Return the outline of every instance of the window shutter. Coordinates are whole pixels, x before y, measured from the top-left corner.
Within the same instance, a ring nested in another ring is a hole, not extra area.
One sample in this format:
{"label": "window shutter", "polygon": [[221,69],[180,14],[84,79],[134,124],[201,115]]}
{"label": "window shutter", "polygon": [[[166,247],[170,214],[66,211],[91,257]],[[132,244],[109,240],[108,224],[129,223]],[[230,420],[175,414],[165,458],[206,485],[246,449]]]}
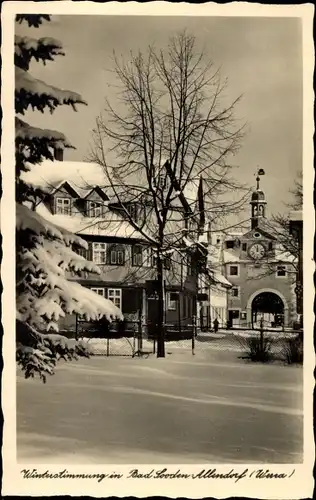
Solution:
{"label": "window shutter", "polygon": [[88,244],[87,256],[87,260],[92,261],[93,259],[93,243],[89,241]]}
{"label": "window shutter", "polygon": [[106,262],[107,264],[111,264],[111,251],[115,249],[115,246],[113,244],[109,244],[108,246],[107,244],[106,253]]}

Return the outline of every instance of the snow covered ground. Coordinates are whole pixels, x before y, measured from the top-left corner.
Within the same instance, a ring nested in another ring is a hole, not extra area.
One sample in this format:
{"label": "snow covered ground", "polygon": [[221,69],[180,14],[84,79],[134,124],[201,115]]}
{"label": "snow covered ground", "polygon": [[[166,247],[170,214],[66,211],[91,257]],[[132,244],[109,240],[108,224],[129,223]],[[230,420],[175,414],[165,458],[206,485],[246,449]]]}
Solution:
{"label": "snow covered ground", "polygon": [[60,363],[55,376],[49,378],[46,385],[37,380],[26,380],[18,373],[17,394],[17,441],[18,461],[25,463],[196,463],[296,463],[301,460],[303,431],[302,390],[302,369],[298,367],[244,363],[234,352],[204,349],[192,356],[190,349],[173,349],[165,359],[98,356],[69,363]]}

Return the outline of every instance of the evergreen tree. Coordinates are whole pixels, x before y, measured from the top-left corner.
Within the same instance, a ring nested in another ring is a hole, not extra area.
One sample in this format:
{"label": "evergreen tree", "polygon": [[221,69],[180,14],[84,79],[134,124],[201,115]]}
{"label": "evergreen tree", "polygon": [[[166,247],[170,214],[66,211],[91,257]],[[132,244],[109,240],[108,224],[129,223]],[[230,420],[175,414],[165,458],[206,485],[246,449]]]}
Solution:
{"label": "evergreen tree", "polygon": [[[52,113],[60,105],[70,105],[76,111],[76,104],[86,104],[80,95],[74,92],[55,88],[35,78],[29,73],[30,64],[33,60],[40,62],[53,61],[56,55],[64,55],[61,43],[51,38],[34,39],[27,37],[15,36],[15,57],[16,77],[15,100],[16,118],[16,296],[17,313],[16,322],[17,361],[27,377],[39,375],[45,383],[47,374],[53,374],[57,359],[70,359],[89,355],[85,345],[73,339],[68,339],[58,334],[58,320],[67,314],[77,313],[82,315],[88,320],[97,320],[104,316],[109,320],[121,317],[121,313],[112,302],[101,297],[70,278],[86,272],[99,272],[98,268],[76,253],[80,247],[86,248],[86,242],[75,235],[47,221],[35,212],[35,205],[44,194],[39,190],[34,188],[23,181],[23,174],[44,159],[54,160],[54,151],[72,147],[63,134],[57,131],[32,127],[21,118],[30,107],[41,112],[48,110]],[[44,22],[50,22],[50,15],[18,15],[16,21],[20,23],[26,22],[28,26],[38,27]]]}

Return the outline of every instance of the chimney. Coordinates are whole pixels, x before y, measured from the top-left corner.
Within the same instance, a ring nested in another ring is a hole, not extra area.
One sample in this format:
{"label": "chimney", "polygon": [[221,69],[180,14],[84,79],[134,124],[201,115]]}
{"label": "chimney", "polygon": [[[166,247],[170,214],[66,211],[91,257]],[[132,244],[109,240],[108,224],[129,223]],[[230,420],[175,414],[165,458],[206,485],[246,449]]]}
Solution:
{"label": "chimney", "polygon": [[54,159],[58,161],[63,161],[63,149],[61,148],[54,148]]}

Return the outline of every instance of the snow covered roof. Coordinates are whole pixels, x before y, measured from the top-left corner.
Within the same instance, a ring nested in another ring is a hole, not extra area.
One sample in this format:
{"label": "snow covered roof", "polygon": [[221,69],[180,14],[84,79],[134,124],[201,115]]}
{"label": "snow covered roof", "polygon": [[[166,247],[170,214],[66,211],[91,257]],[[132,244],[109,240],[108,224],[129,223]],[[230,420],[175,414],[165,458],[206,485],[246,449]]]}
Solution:
{"label": "snow covered roof", "polygon": [[290,221],[303,221],[303,211],[301,210],[294,210],[289,213],[289,217]]}
{"label": "snow covered roof", "polygon": [[80,162],[54,161],[46,160],[41,163],[34,165],[30,165],[30,170],[21,174],[22,181],[47,192],[51,192],[66,181],[78,192],[78,190],[85,194],[96,186],[102,187],[106,185],[104,172],[100,166],[94,163]]}
{"label": "snow covered roof", "polygon": [[225,240],[234,238],[235,236],[235,238],[240,237],[244,234],[244,232],[240,230],[239,231],[235,230],[230,232],[225,235]]}
{"label": "snow covered roof", "polygon": [[129,238],[133,238],[141,240],[146,240],[146,237],[135,229],[128,221],[123,219],[119,214],[113,212],[109,213],[109,218],[88,217],[75,215],[75,216],[56,214],[52,214],[50,210],[42,203],[37,206],[36,212],[47,220],[73,233],[80,235],[100,235],[112,237]]}
{"label": "snow covered roof", "polygon": [[283,248],[281,247],[277,248],[276,247],[275,257],[275,261],[280,262],[293,264],[297,262],[297,258],[293,255],[291,254]]}
{"label": "snow covered roof", "polygon": [[[62,186],[65,181],[77,192],[80,197],[85,198],[96,186],[110,202],[118,201],[114,189],[119,192],[119,199],[128,201],[133,196],[136,200],[142,192],[138,186],[141,186],[141,180],[137,178],[133,179],[134,185],[130,187],[127,192],[125,185],[123,191],[120,187],[114,188],[107,182],[106,175],[102,168],[99,164],[86,162],[62,161],[54,161],[46,160],[41,163],[34,165],[29,165],[29,171],[21,173],[21,177],[23,181],[48,193],[52,193],[57,189]],[[193,181],[186,185],[183,191],[184,195],[192,209],[194,209],[193,201],[195,203],[198,186],[197,182]],[[175,207],[183,207],[178,197],[171,203]]]}
{"label": "snow covered roof", "polygon": [[232,285],[226,278],[226,277],[219,272],[217,271],[216,271],[212,273],[212,278],[215,282],[223,285],[227,287],[231,287]]}
{"label": "snow covered roof", "polygon": [[230,252],[227,250],[223,250],[223,262],[226,263],[235,263],[240,261],[240,259],[238,255],[232,252]]}

